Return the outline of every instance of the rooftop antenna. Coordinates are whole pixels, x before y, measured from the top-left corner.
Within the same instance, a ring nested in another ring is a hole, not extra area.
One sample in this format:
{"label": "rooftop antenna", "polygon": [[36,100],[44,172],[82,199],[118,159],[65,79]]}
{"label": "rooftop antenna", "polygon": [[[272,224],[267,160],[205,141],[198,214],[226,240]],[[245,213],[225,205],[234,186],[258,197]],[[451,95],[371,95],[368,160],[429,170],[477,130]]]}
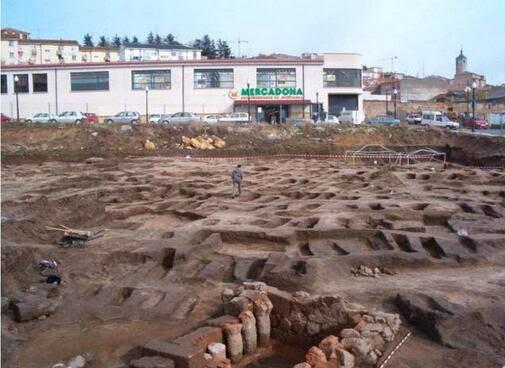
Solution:
{"label": "rooftop antenna", "polygon": [[240,58],[241,56],[241,45],[242,43],[246,43],[250,42],[246,40],[241,40],[239,36],[237,40],[238,41],[230,41],[233,43],[237,43],[237,57]]}

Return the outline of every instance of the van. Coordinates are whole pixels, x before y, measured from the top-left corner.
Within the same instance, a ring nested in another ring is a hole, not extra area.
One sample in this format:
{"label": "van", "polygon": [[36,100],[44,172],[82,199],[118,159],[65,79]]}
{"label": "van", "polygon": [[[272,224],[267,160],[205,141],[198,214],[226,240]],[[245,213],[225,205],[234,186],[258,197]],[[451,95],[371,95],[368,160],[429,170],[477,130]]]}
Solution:
{"label": "van", "polygon": [[452,121],[445,116],[439,111],[423,111],[422,114],[421,125],[428,126],[434,126],[446,128],[451,129],[459,129],[459,123]]}

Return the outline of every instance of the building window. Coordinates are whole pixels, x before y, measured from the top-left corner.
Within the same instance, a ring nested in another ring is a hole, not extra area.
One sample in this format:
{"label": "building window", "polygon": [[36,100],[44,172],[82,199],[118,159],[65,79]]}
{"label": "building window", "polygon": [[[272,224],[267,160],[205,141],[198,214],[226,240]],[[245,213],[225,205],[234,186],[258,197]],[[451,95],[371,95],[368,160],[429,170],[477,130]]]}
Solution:
{"label": "building window", "polygon": [[9,58],[11,58],[11,59],[15,57],[14,54],[14,52],[9,52]]}
{"label": "building window", "polygon": [[7,75],[3,74],[1,76],[1,92],[2,94],[6,94],[7,92]]}
{"label": "building window", "polygon": [[257,68],[257,88],[273,88],[296,87],[296,69],[292,68]]}
{"label": "building window", "polygon": [[76,55],[72,55],[72,60],[75,61],[77,60],[77,56]]}
{"label": "building window", "polygon": [[14,41],[10,40],[12,41],[9,41],[9,46],[14,46]]}
{"label": "building window", "polygon": [[32,75],[33,85],[33,92],[48,92],[47,75],[46,73],[43,74],[34,74]]}
{"label": "building window", "polygon": [[[14,91],[20,93],[27,93],[29,92],[28,75],[29,74],[18,74],[14,75]],[[16,84],[15,79],[17,77],[18,77],[18,81]]]}
{"label": "building window", "polygon": [[143,90],[147,87],[150,89],[156,90],[171,89],[171,70],[147,70],[145,71],[132,71],[132,90]]}
{"label": "building window", "polygon": [[234,73],[233,69],[194,69],[194,89],[217,88],[226,88],[230,89],[234,87]]}
{"label": "building window", "polygon": [[361,74],[362,73],[361,69],[323,69],[323,87],[362,87]]}
{"label": "building window", "polygon": [[109,90],[109,72],[105,71],[106,72],[79,72],[71,73],[71,91],[90,91]]}

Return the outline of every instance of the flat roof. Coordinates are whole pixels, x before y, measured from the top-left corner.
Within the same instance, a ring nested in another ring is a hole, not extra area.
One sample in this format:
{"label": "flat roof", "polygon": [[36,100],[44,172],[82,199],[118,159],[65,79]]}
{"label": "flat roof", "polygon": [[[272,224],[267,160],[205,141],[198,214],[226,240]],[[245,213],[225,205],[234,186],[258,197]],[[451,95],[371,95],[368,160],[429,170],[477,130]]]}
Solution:
{"label": "flat roof", "polygon": [[78,42],[74,40],[53,39],[19,39],[17,44],[29,44],[27,45],[34,44],[46,44],[65,45],[72,45],[79,46]]}
{"label": "flat roof", "polygon": [[254,65],[258,64],[265,65],[322,65],[324,60],[300,59],[279,59],[246,58],[242,59],[213,59],[191,60],[161,61],[141,61],[95,62],[39,64],[28,65],[24,64],[14,65],[2,65],[2,71],[9,71],[51,69],[88,69],[111,68],[136,67],[147,67],[151,66],[155,67],[172,66],[191,66],[195,65],[197,66],[242,65]]}
{"label": "flat roof", "polygon": [[133,44],[124,45],[125,50],[126,49],[148,49],[171,50],[201,50],[201,48],[194,47],[188,46],[175,42],[169,45],[165,44],[158,44],[160,45],[152,44],[147,44],[143,43]]}

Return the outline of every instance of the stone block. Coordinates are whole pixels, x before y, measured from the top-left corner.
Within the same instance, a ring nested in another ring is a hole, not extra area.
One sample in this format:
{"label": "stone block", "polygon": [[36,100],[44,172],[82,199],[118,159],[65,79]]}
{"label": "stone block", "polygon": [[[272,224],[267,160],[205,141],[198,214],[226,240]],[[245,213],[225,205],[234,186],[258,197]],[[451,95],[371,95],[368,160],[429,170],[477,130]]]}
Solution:
{"label": "stone block", "polygon": [[223,328],[225,324],[230,323],[239,323],[239,322],[238,318],[231,315],[224,315],[207,321],[208,326],[217,327]]}
{"label": "stone block", "polygon": [[226,347],[224,344],[220,343],[212,343],[208,345],[207,349],[213,359],[222,359],[226,358]]}
{"label": "stone block", "polygon": [[181,345],[189,345],[203,349],[206,349],[209,344],[214,343],[223,343],[223,338],[222,329],[218,327],[205,326],[197,329],[189,333],[174,340],[173,343]]}
{"label": "stone block", "polygon": [[341,349],[337,351],[338,359],[341,366],[341,368],[354,368],[355,364],[355,358],[353,354],[344,349]]}
{"label": "stone block", "polygon": [[133,360],[129,363],[131,368],[175,368],[175,362],[171,359],[158,356],[153,356],[151,357],[143,357],[139,359]]}
{"label": "stone block", "polygon": [[234,316],[238,316],[241,312],[249,310],[252,311],[253,309],[252,303],[248,298],[239,296],[234,298],[230,301],[231,302],[223,304],[225,314],[233,315]]}
{"label": "stone block", "polygon": [[309,336],[313,336],[318,334],[319,333],[321,328],[320,324],[313,322],[309,321],[306,326],[307,333]]}
{"label": "stone block", "polygon": [[360,332],[359,333],[356,329],[352,329],[348,328],[349,329],[343,329],[340,333],[340,337],[343,338],[350,338],[354,337],[355,338],[359,338],[361,337]]}
{"label": "stone block", "polygon": [[200,368],[205,366],[206,362],[204,355],[205,349],[188,345],[182,345],[154,340],[148,343],[142,348],[142,355],[149,356],[159,356],[172,359],[174,361],[177,368]]}
{"label": "stone block", "polygon": [[291,305],[293,301],[292,295],[289,293],[269,286],[266,290],[267,290],[268,296],[273,305],[273,309],[278,315],[283,316],[288,316],[291,312]]}

